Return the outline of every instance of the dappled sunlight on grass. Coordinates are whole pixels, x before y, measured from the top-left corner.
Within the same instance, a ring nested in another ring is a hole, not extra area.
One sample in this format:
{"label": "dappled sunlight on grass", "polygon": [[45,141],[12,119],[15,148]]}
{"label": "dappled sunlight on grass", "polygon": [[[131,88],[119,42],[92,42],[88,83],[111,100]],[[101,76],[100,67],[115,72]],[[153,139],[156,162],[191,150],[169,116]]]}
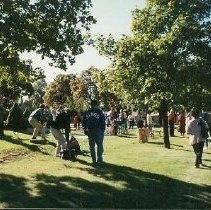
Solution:
{"label": "dappled sunlight on grass", "polygon": [[[17,147],[29,151],[26,155],[20,159],[16,159],[0,165],[0,208],[89,208],[93,208],[144,209],[156,209],[207,208],[211,208],[211,187],[209,183],[211,176],[209,167],[205,167],[197,170],[193,167],[194,157],[192,149],[188,144],[188,140],[177,137],[170,139],[171,143],[171,149],[164,149],[162,137],[156,138],[150,138],[148,143],[139,143],[134,129],[131,133],[130,138],[118,136],[106,136],[104,143],[104,159],[106,163],[103,165],[92,166],[87,137],[82,134],[75,135],[81,146],[82,151],[75,162],[60,159],[53,156],[55,145],[55,141],[49,136],[49,142],[45,145],[34,145],[27,141],[27,136],[21,138],[22,134],[12,135],[11,132],[1,144],[10,148]],[[204,163],[211,166],[211,161],[208,150],[204,155]]]}

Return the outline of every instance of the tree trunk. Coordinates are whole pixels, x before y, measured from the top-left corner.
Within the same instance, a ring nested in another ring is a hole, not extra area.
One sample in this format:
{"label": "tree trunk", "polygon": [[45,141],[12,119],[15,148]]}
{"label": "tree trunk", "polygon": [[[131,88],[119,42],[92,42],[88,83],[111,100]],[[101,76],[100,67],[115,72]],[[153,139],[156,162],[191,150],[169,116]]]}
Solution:
{"label": "tree trunk", "polygon": [[167,116],[163,116],[163,126],[164,140],[164,144],[165,148],[171,149],[170,148],[170,142],[169,138],[168,125],[168,116],[166,115]]}
{"label": "tree trunk", "polygon": [[0,138],[4,138],[4,123],[2,122],[0,122]]}
{"label": "tree trunk", "polygon": [[163,125],[162,113],[160,109],[158,110],[159,114],[159,124],[161,128]]}
{"label": "tree trunk", "polygon": [[170,149],[170,142],[169,138],[168,125],[168,118],[167,114],[168,110],[168,101],[165,99],[164,98],[161,102],[160,107],[160,109],[162,117],[163,130],[164,138],[164,147]]}
{"label": "tree trunk", "polygon": [[3,120],[4,116],[3,118],[4,110],[5,110],[2,104],[0,102],[0,138],[3,138],[4,136],[4,122]]}

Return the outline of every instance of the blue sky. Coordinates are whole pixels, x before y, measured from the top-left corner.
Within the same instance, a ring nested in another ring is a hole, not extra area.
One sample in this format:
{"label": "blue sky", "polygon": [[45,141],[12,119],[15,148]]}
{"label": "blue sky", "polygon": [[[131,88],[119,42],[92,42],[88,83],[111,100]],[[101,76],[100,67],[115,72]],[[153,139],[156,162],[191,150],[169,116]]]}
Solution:
{"label": "blue sky", "polygon": [[[110,33],[116,38],[120,37],[122,33],[123,34],[130,34],[131,11],[137,7],[142,9],[145,5],[145,0],[92,0],[93,6],[91,10],[92,15],[94,16],[97,21],[97,23],[91,27],[92,34],[102,34],[107,35]],[[48,59],[42,60],[40,56],[33,53],[26,53],[22,55],[26,59],[31,59],[33,62],[33,66],[36,67],[40,66],[45,70],[46,76],[46,81],[49,83],[53,81],[57,74],[74,73],[79,73],[83,70],[87,70],[90,66],[94,66],[101,69],[105,68],[111,63],[108,59],[104,57],[99,55],[95,48],[86,46],[84,48],[84,53],[76,57],[76,63],[72,66],[68,67],[67,72],[48,66]]]}

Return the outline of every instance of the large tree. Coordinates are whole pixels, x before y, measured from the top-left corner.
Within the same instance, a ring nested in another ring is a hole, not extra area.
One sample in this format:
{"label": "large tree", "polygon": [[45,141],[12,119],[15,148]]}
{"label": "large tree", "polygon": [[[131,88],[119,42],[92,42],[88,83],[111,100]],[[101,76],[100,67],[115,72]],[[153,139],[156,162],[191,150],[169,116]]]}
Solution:
{"label": "large tree", "polygon": [[1,0],[0,5],[0,65],[8,65],[12,64],[14,68],[16,62],[13,56],[25,50],[30,51],[34,51],[42,55],[43,58],[47,57],[51,58],[53,64],[62,69],[66,69],[66,63],[68,62],[72,64],[75,60],[75,56],[83,52],[82,46],[85,40],[83,33],[84,32],[89,29],[90,24],[95,23],[95,19],[89,14],[89,9],[92,5],[90,0]]}
{"label": "large tree", "polygon": [[123,100],[120,100],[115,91],[114,86],[110,85],[115,82],[110,80],[112,80],[112,78],[109,78],[108,73],[108,71],[104,70],[95,69],[92,73],[92,79],[94,82],[96,86],[99,93],[99,97],[104,109],[106,110],[110,110],[112,106],[113,107],[119,107],[121,103],[119,103]]}
{"label": "large tree", "polygon": [[95,99],[99,99],[99,94],[98,89],[94,80],[93,75],[95,71],[96,71],[98,70],[94,67],[92,66],[86,70],[82,71],[81,75],[80,76],[80,77],[82,81],[85,86],[86,89],[85,98],[88,100],[95,98]]}
{"label": "large tree", "polygon": [[54,80],[54,81],[49,84],[45,89],[45,94],[43,98],[45,103],[51,106],[54,104],[60,105],[64,105],[67,107],[78,110],[83,110],[87,108],[88,104],[86,100],[86,93],[87,91],[85,86],[83,82],[80,78],[73,74],[69,74],[67,75],[59,74]]}
{"label": "large tree", "polygon": [[52,82],[47,86],[45,90],[44,101],[46,104],[51,106],[52,105],[55,103],[59,105],[61,105],[67,103],[68,99],[70,101],[72,101],[72,94],[73,96],[70,85],[76,78],[76,75],[70,74],[66,75],[62,74],[58,74],[60,75],[57,75],[53,82]]}
{"label": "large tree", "polygon": [[182,104],[185,106],[202,106],[210,108],[211,90],[211,23],[210,19],[211,9],[211,0],[195,0],[191,1],[177,0],[171,0],[167,1],[161,0],[148,0],[146,8],[142,10],[136,9],[133,12],[132,29],[132,35],[123,37],[122,39],[116,42],[113,57],[113,63],[109,77],[113,78],[115,88],[127,99],[133,99],[137,98],[143,101],[146,107],[154,107],[159,109],[163,116],[164,134],[164,143],[166,148],[170,148],[167,120],[167,111],[172,104]]}
{"label": "large tree", "polygon": [[11,66],[0,66],[0,94],[5,97],[8,101],[11,100],[15,100],[19,98],[21,94],[29,95],[29,96],[33,94],[34,90],[32,84],[35,81],[45,78],[43,70],[39,68],[33,69],[30,63],[31,62],[20,61],[18,65],[16,70]]}

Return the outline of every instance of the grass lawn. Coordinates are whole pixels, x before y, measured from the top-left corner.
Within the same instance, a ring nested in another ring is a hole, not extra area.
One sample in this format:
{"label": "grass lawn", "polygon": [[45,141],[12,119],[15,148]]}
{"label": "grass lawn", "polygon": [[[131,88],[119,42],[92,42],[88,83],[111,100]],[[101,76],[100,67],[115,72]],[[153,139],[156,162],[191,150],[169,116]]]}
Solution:
{"label": "grass lawn", "polygon": [[171,143],[171,149],[164,149],[162,137],[157,136],[150,139],[148,143],[139,143],[136,136],[135,128],[128,136],[105,136],[104,145],[105,146],[104,159],[107,164],[100,167],[93,167],[91,164],[91,158],[89,154],[87,137],[79,132],[73,132],[76,137],[80,142],[82,153],[75,162],[62,160],[53,156],[55,147],[55,141],[49,133],[48,137],[49,143],[45,145],[40,145],[29,143],[30,135],[11,131],[5,131],[6,137],[0,140],[0,208],[104,208],[161,209],[205,209],[211,209],[211,149],[205,150],[203,155],[204,163],[208,166],[198,169],[194,168],[194,155],[192,147],[189,146],[187,138],[175,137],[170,139]]}

